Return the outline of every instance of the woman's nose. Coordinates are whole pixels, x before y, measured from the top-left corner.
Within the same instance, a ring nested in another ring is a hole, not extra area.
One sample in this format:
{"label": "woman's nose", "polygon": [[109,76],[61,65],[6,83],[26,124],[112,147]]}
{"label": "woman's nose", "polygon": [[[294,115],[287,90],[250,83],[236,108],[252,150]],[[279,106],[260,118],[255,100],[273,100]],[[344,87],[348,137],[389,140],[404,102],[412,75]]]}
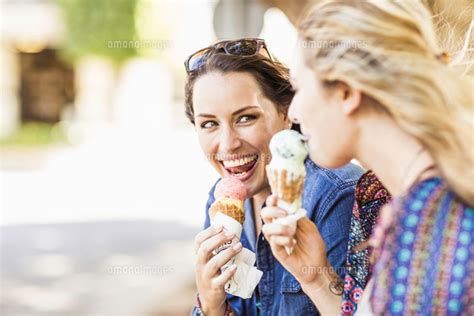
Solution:
{"label": "woman's nose", "polygon": [[220,152],[229,153],[233,152],[241,146],[241,140],[239,134],[232,128],[224,128],[221,135],[220,140],[219,146]]}

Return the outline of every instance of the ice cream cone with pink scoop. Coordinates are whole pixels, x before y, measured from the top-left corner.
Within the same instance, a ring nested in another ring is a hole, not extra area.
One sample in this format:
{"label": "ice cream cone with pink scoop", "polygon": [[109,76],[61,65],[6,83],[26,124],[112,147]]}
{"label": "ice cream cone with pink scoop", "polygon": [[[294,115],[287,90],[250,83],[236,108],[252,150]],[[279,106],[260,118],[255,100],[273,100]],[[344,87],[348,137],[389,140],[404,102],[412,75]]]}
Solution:
{"label": "ice cream cone with pink scoop", "polygon": [[[247,195],[246,189],[241,181],[235,178],[229,177],[221,180],[216,186],[214,193],[215,200],[208,211],[213,225],[221,224],[227,232],[232,232],[235,236],[229,243],[219,246],[215,251],[216,254],[238,242],[241,236],[243,224],[245,219],[244,202]],[[237,268],[236,272],[230,281],[226,283],[225,290],[229,293],[244,298],[250,298],[263,273],[257,269],[254,265],[256,258],[253,252],[243,247],[244,249],[220,270],[225,270],[232,264],[236,264]]]}

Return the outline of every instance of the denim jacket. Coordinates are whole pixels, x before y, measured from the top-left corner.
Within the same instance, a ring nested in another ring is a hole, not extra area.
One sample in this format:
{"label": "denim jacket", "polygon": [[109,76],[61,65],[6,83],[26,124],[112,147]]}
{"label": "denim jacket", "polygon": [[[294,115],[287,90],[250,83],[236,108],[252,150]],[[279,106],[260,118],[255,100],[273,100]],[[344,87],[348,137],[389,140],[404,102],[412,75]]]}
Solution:
{"label": "denim jacket", "polygon": [[[304,184],[302,200],[302,207],[307,211],[307,215],[317,226],[326,245],[328,259],[333,267],[343,279],[352,208],[354,203],[354,191],[355,185],[363,172],[361,168],[353,164],[349,164],[341,168],[333,170],[323,169],[315,164],[308,158],[305,163],[307,172]],[[316,308],[308,296],[302,291],[299,282],[274,258],[269,244],[264,238],[262,233],[256,238],[253,210],[251,200],[249,199],[244,202],[245,218],[241,240],[242,245],[256,253],[256,265],[263,275],[252,297],[248,299],[244,299],[228,294],[228,301],[236,315],[315,315],[319,314]],[[215,186],[210,190],[206,208],[204,229],[210,226],[209,209],[214,200]],[[197,314],[194,308],[193,315]]]}

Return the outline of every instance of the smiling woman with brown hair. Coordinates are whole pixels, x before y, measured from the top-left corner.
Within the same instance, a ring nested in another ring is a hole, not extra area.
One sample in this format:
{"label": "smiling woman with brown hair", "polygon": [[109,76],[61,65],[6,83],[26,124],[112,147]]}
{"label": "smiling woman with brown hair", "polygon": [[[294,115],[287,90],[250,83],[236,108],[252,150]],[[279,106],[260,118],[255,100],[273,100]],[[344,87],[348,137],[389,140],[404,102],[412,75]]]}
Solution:
{"label": "smiling woman with brown hair", "polygon": [[[195,269],[199,306],[194,310],[195,314],[202,312],[208,315],[223,315],[231,310],[239,315],[276,314],[306,315],[318,313],[315,306],[303,292],[298,281],[279,264],[272,255],[267,241],[260,232],[262,224],[260,211],[271,191],[265,169],[270,159],[269,142],[275,133],[292,127],[286,112],[294,94],[289,81],[289,70],[270,55],[262,39],[242,39],[218,43],[192,54],[185,63],[188,76],[186,87],[186,115],[194,125],[201,148],[211,164],[221,177],[234,177],[242,181],[249,196],[244,204],[245,214],[241,244],[212,256],[212,250],[232,238],[218,229],[210,227],[209,208],[214,200],[214,186],[210,192],[206,208],[205,230],[196,236],[195,243],[197,258]],[[309,219],[319,228],[327,246],[326,254],[335,269],[342,275],[341,268],[344,262],[351,210],[354,202],[354,186],[362,171],[359,167],[349,164],[337,170],[330,171],[319,167],[307,159],[306,163],[307,175],[304,183],[302,205],[307,211]],[[241,250],[242,246],[256,253],[258,269],[264,273],[256,290],[249,300],[225,294],[224,285],[236,271],[228,269],[221,274],[219,269]]]}

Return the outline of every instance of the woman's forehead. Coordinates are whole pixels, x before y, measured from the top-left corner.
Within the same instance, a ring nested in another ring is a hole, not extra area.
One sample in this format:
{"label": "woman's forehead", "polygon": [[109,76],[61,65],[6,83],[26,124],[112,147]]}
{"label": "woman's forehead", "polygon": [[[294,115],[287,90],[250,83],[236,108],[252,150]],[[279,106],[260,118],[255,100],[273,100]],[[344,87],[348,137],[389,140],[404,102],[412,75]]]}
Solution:
{"label": "woman's forehead", "polygon": [[261,100],[261,91],[259,86],[254,77],[248,73],[226,73],[226,74],[214,72],[204,75],[197,80],[194,86],[193,99],[195,114],[199,115],[200,112],[210,114],[217,112],[221,114],[230,114],[242,107],[251,106],[264,107],[265,105]]}

